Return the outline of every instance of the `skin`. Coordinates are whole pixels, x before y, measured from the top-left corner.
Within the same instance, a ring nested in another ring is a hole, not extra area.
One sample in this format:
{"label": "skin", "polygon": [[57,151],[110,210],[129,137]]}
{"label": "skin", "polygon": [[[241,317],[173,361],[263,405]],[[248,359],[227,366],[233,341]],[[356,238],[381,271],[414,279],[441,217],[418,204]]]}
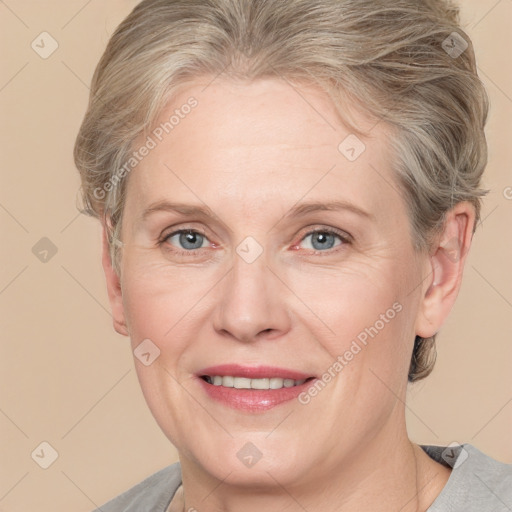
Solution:
{"label": "skin", "polygon": [[[448,213],[444,231],[427,254],[414,250],[408,213],[394,176],[388,142],[392,131],[353,109],[358,127],[368,132],[362,139],[367,149],[352,163],[337,148],[351,131],[340,121],[326,93],[308,84],[298,89],[277,78],[244,83],[206,77],[198,80],[171,101],[156,124],[164,121],[192,95],[199,104],[129,175],[121,237],[123,242],[120,277],[113,271],[105,241],[103,262],[116,331],[130,337],[133,350],[148,337],[160,350],[160,355],[149,367],[134,359],[144,396],[158,424],[179,451],[183,477],[183,496],[173,504],[179,509],[193,507],[198,511],[287,511],[426,510],[445,485],[450,471],[432,460],[407,437],[404,408],[408,370],[415,334],[428,337],[439,331],[457,296],[474,223],[474,209],[467,203],[459,203]],[[350,346],[353,340],[397,302],[403,307],[318,395],[305,405],[293,400],[264,412],[239,411],[207,398],[195,375],[201,368],[224,363],[277,365],[321,377]],[[290,214],[292,208],[306,202],[322,202],[343,201],[367,212],[365,216],[346,209]],[[160,201],[210,207],[212,215],[185,214],[167,210],[154,212],[143,219],[143,212]],[[205,234],[203,248],[186,251],[177,237],[167,237],[180,229],[193,229]],[[334,247],[314,250],[311,230],[336,230],[349,235],[348,241],[329,237]],[[264,251],[253,263],[247,263],[235,250],[248,235],[254,238]],[[263,455],[250,469],[241,463],[236,453],[250,441]],[[461,250],[453,257],[454,242]]]}

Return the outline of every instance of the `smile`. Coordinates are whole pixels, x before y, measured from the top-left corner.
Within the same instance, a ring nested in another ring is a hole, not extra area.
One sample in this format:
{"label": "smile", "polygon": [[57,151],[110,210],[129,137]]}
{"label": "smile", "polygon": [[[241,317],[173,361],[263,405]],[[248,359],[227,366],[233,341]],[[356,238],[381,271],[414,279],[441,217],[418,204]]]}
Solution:
{"label": "smile", "polygon": [[252,413],[263,412],[286,403],[293,404],[298,395],[314,383],[317,378],[306,373],[292,369],[281,368],[270,366],[249,366],[237,364],[224,364],[201,369],[196,373],[197,381],[208,398],[224,406]]}
{"label": "smile", "polygon": [[215,386],[220,386],[228,388],[263,390],[275,390],[283,388],[289,388],[302,385],[309,379],[314,378],[296,380],[292,379],[276,377],[266,378],[252,378],[233,376],[213,376],[205,375],[201,377],[206,382]]}

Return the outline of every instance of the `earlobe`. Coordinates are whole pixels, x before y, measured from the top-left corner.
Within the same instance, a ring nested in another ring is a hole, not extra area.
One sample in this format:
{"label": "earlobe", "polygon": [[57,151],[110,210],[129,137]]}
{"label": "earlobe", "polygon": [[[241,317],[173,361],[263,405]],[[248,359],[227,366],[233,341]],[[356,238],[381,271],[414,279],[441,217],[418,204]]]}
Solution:
{"label": "earlobe", "polygon": [[425,281],[425,285],[422,290],[421,302],[416,324],[416,334],[424,338],[428,338],[436,334],[446,319],[451,310],[460,289],[464,266],[471,243],[475,219],[474,206],[467,202],[463,202],[458,204],[447,213],[443,229],[431,250],[426,270],[430,275]]}
{"label": "earlobe", "polygon": [[107,236],[107,231],[105,225],[102,223],[102,264],[104,271],[109,300],[111,307],[114,329],[120,334],[127,336],[130,336],[127,328],[122,297],[122,292],[120,278],[114,269],[112,264]]}

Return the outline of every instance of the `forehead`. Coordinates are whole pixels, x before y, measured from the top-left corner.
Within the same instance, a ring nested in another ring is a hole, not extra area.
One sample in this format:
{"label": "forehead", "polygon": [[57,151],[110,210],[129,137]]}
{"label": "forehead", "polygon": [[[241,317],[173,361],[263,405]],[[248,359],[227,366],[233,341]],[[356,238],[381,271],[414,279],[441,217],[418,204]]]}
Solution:
{"label": "forehead", "polygon": [[154,146],[133,171],[127,196],[135,208],[142,208],[150,202],[166,199],[200,201],[226,208],[231,204],[241,205],[249,216],[251,204],[257,209],[263,198],[268,205],[275,204],[282,208],[292,206],[303,197],[313,200],[335,200],[351,198],[370,211],[391,205],[389,199],[398,193],[391,167],[387,128],[384,123],[377,124],[353,108],[347,113],[367,135],[357,136],[343,123],[328,95],[322,89],[309,85],[299,87],[279,79],[267,79],[249,83],[209,79],[191,84],[174,97],[161,113],[150,135]]}

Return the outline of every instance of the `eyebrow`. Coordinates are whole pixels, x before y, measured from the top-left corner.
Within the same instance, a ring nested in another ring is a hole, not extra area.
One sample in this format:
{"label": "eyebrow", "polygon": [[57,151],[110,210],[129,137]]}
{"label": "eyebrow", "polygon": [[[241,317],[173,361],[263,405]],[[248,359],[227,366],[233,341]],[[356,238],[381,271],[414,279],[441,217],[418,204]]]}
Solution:
{"label": "eyebrow", "polygon": [[[332,201],[320,202],[316,201],[314,202],[303,202],[292,207],[282,218],[298,217],[319,211],[349,211],[364,218],[370,219],[374,219],[374,215],[355,205],[346,201]],[[163,200],[151,204],[144,210],[141,216],[141,220],[144,221],[154,213],[164,211],[177,213],[185,215],[193,215],[216,218],[218,217],[207,205],[193,205],[182,203],[174,203]]]}
{"label": "eyebrow", "polygon": [[217,217],[210,208],[206,206],[193,205],[182,203],[173,203],[163,200],[151,204],[142,212],[141,219],[144,221],[154,213],[163,211],[179,213],[185,215],[198,215],[206,217]]}
{"label": "eyebrow", "polygon": [[301,216],[318,211],[341,211],[346,210],[365,218],[370,219],[374,219],[374,215],[350,202],[346,201],[332,201],[320,202],[314,201],[316,202],[303,202],[293,207],[285,214],[285,218],[296,216]]}

